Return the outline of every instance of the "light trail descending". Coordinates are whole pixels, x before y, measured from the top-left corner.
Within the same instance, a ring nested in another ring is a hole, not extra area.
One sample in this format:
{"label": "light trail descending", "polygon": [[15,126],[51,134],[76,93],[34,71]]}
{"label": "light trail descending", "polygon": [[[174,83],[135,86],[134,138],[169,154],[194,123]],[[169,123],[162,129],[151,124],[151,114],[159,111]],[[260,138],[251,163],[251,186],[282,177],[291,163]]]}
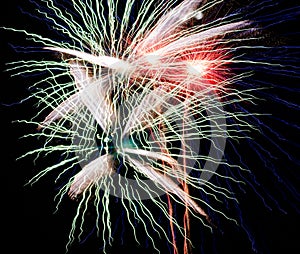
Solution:
{"label": "light trail descending", "polygon": [[[263,122],[270,112],[254,107],[264,100],[269,100],[299,111],[299,105],[281,99],[267,89],[278,89],[277,84],[268,83],[258,75],[274,75],[280,79],[291,74],[299,79],[299,68],[292,63],[297,59],[287,46],[264,44],[264,28],[292,19],[300,9],[287,9],[272,14],[272,1],[253,2],[246,8],[235,9],[231,1],[211,0],[156,1],[152,0],[95,1],[89,0],[70,1],[40,0],[31,4],[37,8],[35,15],[48,24],[52,37],[14,28],[3,28],[11,31],[24,33],[38,51],[53,60],[32,60],[9,63],[9,69],[15,75],[48,73],[30,88],[35,92],[29,97],[38,100],[39,112],[30,120],[18,120],[37,126],[37,133],[25,135],[45,139],[44,146],[28,152],[20,157],[35,155],[36,159],[60,151],[62,159],[38,172],[27,184],[34,184],[51,172],[58,171],[56,182],[61,186],[56,196],[57,210],[67,196],[78,204],[66,246],[68,252],[76,241],[82,241],[91,233],[86,230],[85,221],[89,213],[95,213],[94,228],[105,254],[116,241],[113,224],[119,224],[112,219],[111,212],[114,207],[114,199],[118,199],[121,205],[120,211],[122,223],[126,222],[137,244],[141,242],[137,227],[143,230],[152,251],[164,253],[157,239],[164,238],[171,253],[199,253],[202,241],[194,243],[193,232],[220,231],[226,223],[241,227],[250,240],[254,252],[258,250],[252,233],[245,223],[239,204],[239,194],[247,190],[255,193],[267,208],[272,204],[283,211],[275,199],[264,189],[260,191],[254,168],[244,161],[243,151],[252,150],[267,172],[280,179],[272,161],[272,153],[253,138],[259,135],[298,166],[298,161],[274,140],[281,135]],[[299,193],[285,182],[283,187],[294,199],[299,201]],[[284,49],[289,55],[281,59],[279,55]],[[271,13],[264,15],[259,13],[269,9]],[[61,144],[55,144],[54,140],[63,140]],[[161,225],[160,220],[168,222]]]}

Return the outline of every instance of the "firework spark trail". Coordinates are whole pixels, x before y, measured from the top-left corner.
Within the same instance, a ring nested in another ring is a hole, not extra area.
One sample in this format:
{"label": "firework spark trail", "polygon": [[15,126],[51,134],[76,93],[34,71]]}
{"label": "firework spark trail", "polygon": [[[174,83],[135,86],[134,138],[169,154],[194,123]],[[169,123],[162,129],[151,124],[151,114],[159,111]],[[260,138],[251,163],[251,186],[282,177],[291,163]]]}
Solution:
{"label": "firework spark trail", "polygon": [[[240,89],[232,85],[251,76],[248,72],[238,74],[230,73],[230,64],[239,63],[255,64],[268,67],[274,64],[260,61],[241,60],[234,52],[243,48],[239,43],[248,42],[254,39],[251,21],[242,19],[238,14],[231,14],[205,23],[199,22],[208,12],[223,2],[219,0],[207,1],[185,0],[177,5],[175,0],[156,4],[153,0],[143,1],[139,10],[135,12],[136,1],[130,0],[122,2],[108,1],[69,1],[73,11],[62,11],[63,6],[51,0],[42,0],[46,7],[38,9],[38,13],[48,20],[51,28],[67,40],[55,40],[22,30],[32,41],[40,45],[44,52],[53,52],[62,54],[62,61],[16,61],[11,69],[19,75],[47,70],[50,76],[32,86],[36,87],[45,82],[49,87],[38,91],[32,96],[38,99],[42,108],[35,118],[27,122],[38,125],[39,133],[33,135],[48,137],[44,147],[29,152],[23,156],[34,154],[38,156],[60,150],[67,159],[43,170],[29,181],[33,183],[51,171],[65,167],[58,176],[57,181],[78,162],[83,169],[68,180],[57,195],[58,205],[62,202],[64,194],[78,201],[78,207],[69,236],[68,248],[76,238],[83,239],[85,214],[90,208],[89,200],[94,198],[98,234],[102,234],[105,253],[107,244],[112,245],[112,233],[110,217],[110,194],[118,193],[129,223],[132,227],[135,239],[139,241],[131,218],[138,218],[155,250],[159,251],[147,225],[149,222],[156,233],[165,236],[169,244],[174,248],[173,253],[181,253],[176,241],[178,232],[184,239],[184,254],[189,251],[191,244],[189,238],[189,217],[195,217],[207,227],[212,228],[209,210],[237,223],[235,219],[216,209],[206,200],[189,193],[191,188],[221,203],[223,198],[238,203],[232,188],[208,181],[213,174],[222,180],[240,185],[245,183],[244,178],[234,177],[241,172],[250,172],[246,167],[222,159],[225,146],[225,139],[240,140],[250,131],[260,129],[247,118],[256,117],[258,113],[249,113],[240,106],[236,106],[233,112],[222,110],[238,103],[254,104],[258,98],[252,94],[256,87]],[[157,223],[150,210],[143,202],[143,195],[147,196],[170,222],[171,236]],[[194,150],[200,140],[210,142],[213,153],[203,155]],[[183,226],[175,219],[173,206],[177,203],[184,206]],[[50,141],[58,137],[73,140],[71,145],[52,146]],[[132,185],[132,179],[121,176],[118,168],[123,168],[126,175],[133,171],[136,185]],[[214,171],[220,165],[229,168],[233,172],[228,175]],[[60,77],[67,77],[71,82],[59,82]],[[153,185],[141,179],[139,175],[146,177]],[[161,199],[162,193],[167,194],[167,201]],[[46,117],[41,122],[39,118],[47,111]],[[181,143],[174,151],[173,144]],[[73,128],[66,127],[70,122]],[[95,136],[101,144],[96,143]],[[136,18],[131,21],[132,14]]]}
{"label": "firework spark trail", "polygon": [[[185,193],[180,188],[165,178],[161,178],[161,175],[155,177],[155,171],[152,172],[148,170],[136,161],[129,158],[129,161],[133,164],[135,168],[140,170],[145,169],[141,172],[147,175],[149,178],[162,185],[167,192],[175,193],[183,202],[189,205],[201,214],[207,217],[204,211],[197,206],[193,201],[186,198]],[[89,170],[95,164],[92,162],[80,172],[76,175],[70,189],[70,194],[72,198],[76,197],[77,195],[84,191],[84,187],[90,186],[92,182],[99,180],[98,177],[92,178],[91,179],[89,171],[86,175],[86,178],[82,176],[85,171]],[[118,64],[121,62],[113,58],[106,57],[104,56],[99,58],[91,56],[85,53],[79,53],[71,50],[56,48],[47,48],[53,50],[60,51],[64,53],[76,55],[81,60],[85,60],[95,64],[114,69],[113,64]],[[107,129],[104,124],[102,119],[107,116],[109,111],[104,108],[104,112],[99,118],[99,110],[101,111],[103,107],[98,107],[103,105],[98,101],[104,101],[103,95],[99,99],[93,98],[82,99],[83,104],[87,106],[99,125],[105,130]],[[74,99],[78,99],[78,95],[74,94],[71,98],[64,102],[57,108],[45,119],[44,123],[46,122],[50,123],[49,119],[52,121],[58,119],[56,112],[60,112],[61,116],[69,112],[70,108],[69,103],[73,104]],[[71,66],[71,72],[74,76],[76,85],[82,90],[90,85],[85,83],[91,83],[88,78],[84,78],[84,71],[80,72],[73,70],[79,67],[77,66]],[[215,36],[237,26],[233,25],[218,29],[206,34],[203,38],[204,39]],[[99,93],[96,85],[96,89],[87,94],[95,95]],[[134,122],[139,122],[141,119],[135,119]],[[120,72],[124,72],[124,68],[118,71]],[[184,40],[186,44],[189,38]],[[149,152],[146,151],[146,155],[149,156]],[[129,150],[123,149],[125,153]],[[165,54],[170,50],[166,49]],[[159,73],[160,69],[155,70]],[[187,80],[186,76],[183,80]],[[175,94],[171,94],[172,98]],[[167,75],[160,75],[164,77]],[[158,158],[162,159],[159,155]],[[165,161],[169,162],[166,158]],[[93,103],[93,106],[89,103]],[[80,180],[80,184],[77,182]],[[137,151],[134,152],[138,154]],[[197,39],[199,39],[199,35]]]}
{"label": "firework spark trail", "polygon": [[86,190],[89,186],[94,184],[98,182],[103,176],[113,174],[114,172],[112,165],[112,163],[113,159],[111,155],[105,155],[107,156],[102,156],[94,160],[87,165],[75,176],[69,191],[69,196],[73,199],[74,199]]}

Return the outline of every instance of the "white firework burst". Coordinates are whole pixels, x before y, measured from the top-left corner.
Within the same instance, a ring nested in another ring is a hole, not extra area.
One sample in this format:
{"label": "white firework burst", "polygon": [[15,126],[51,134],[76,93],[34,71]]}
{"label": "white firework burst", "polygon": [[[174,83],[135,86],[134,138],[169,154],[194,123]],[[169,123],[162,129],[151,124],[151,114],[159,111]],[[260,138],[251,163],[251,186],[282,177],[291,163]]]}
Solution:
{"label": "white firework burst", "polygon": [[[60,169],[57,180],[74,169],[76,163],[82,168],[62,186],[56,197],[59,205],[65,195],[78,202],[78,207],[69,236],[68,248],[76,238],[81,239],[84,234],[83,225],[86,211],[93,206],[98,216],[95,221],[98,234],[102,234],[104,243],[112,244],[112,232],[109,205],[112,195],[120,198],[137,241],[134,225],[131,221],[133,217],[140,221],[155,250],[159,252],[151,232],[164,236],[174,249],[174,253],[181,253],[176,243],[175,230],[183,236],[184,253],[189,253],[191,244],[189,240],[190,216],[198,219],[211,230],[214,226],[207,209],[237,223],[236,219],[215,208],[207,201],[189,192],[197,190],[217,201],[224,198],[237,203],[234,193],[228,188],[209,181],[214,175],[233,183],[244,184],[243,180],[216,171],[220,164],[235,172],[248,171],[243,165],[236,165],[223,158],[226,140],[238,140],[247,137],[242,133],[257,129],[246,117],[259,115],[240,110],[232,111],[223,110],[239,102],[254,104],[257,99],[252,92],[258,88],[238,89],[231,85],[249,76],[250,72],[230,73],[230,64],[243,63],[235,53],[240,46],[255,39],[251,22],[236,14],[226,15],[208,22],[202,22],[208,12],[223,1],[218,0],[208,1],[185,0],[177,5],[177,1],[157,2],[150,0],[141,2],[137,11],[137,1],[100,1],[82,0],[69,2],[75,13],[51,0],[40,0],[47,8],[47,13],[41,9],[38,13],[48,20],[52,30],[57,32],[68,40],[56,40],[24,31],[30,40],[39,45],[44,54],[54,53],[60,56],[50,61],[21,61],[12,63],[11,69],[18,74],[47,71],[48,77],[34,84],[36,91],[32,96],[40,101],[40,112],[30,121],[24,121],[38,126],[38,133],[28,135],[46,137],[45,145],[22,156],[46,154],[60,150],[65,159],[42,170],[29,181],[31,185],[53,170]],[[170,222],[171,234],[152,217],[152,211],[144,204],[146,199],[151,201]],[[178,222],[173,215],[173,207],[176,202],[185,208],[183,223]],[[200,141],[209,141],[210,147],[205,154],[200,151]],[[68,144],[53,145],[53,139],[69,140]],[[254,64],[269,66],[273,64],[258,61]],[[151,230],[147,227],[147,223],[151,224]],[[38,120],[46,114],[43,121]]]}

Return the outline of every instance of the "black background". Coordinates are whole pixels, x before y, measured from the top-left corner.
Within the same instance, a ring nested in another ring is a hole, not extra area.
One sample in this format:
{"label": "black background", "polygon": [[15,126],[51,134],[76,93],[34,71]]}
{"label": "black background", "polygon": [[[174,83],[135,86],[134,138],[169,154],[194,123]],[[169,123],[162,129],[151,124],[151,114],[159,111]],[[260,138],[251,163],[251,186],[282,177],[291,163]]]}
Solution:
{"label": "black background", "polygon": [[[1,209],[4,214],[2,218],[2,231],[5,236],[3,239],[6,246],[4,253],[53,253],[57,254],[64,253],[68,234],[75,206],[71,201],[65,201],[61,212],[54,214],[55,204],[53,200],[55,193],[53,182],[54,176],[47,177],[32,187],[28,186],[24,187],[24,183],[32,177],[38,168],[34,166],[31,157],[16,162],[17,157],[39,145],[39,142],[33,139],[19,140],[21,136],[35,131],[34,127],[11,122],[17,119],[30,119],[35,110],[31,102],[26,102],[21,105],[17,104],[9,107],[1,105],[1,124],[2,130],[1,145],[1,162],[2,204]],[[299,240],[299,215],[290,203],[281,196],[277,200],[282,203],[288,213],[284,214],[275,208],[272,212],[265,209],[252,194],[243,196],[242,209],[247,209],[252,226],[257,232],[255,236],[262,245],[268,246],[269,252],[262,253],[300,253]],[[13,50],[8,43],[13,42],[24,41],[24,36],[15,33],[1,31],[1,103],[7,104],[17,101],[29,94],[26,88],[31,80],[25,80],[20,77],[10,77],[8,72],[3,72],[6,68],[5,63],[18,59],[18,53]],[[1,6],[1,25],[12,27],[24,27],[28,28],[39,25],[36,21],[27,16],[20,13],[18,7],[22,1],[10,0]],[[219,253],[252,253],[250,244],[243,233],[236,232],[226,233],[219,240],[216,247]],[[136,246],[132,238],[132,232],[125,233],[125,242],[122,246],[117,240],[109,253],[152,253],[151,250]],[[98,249],[97,240],[92,237],[85,245],[74,247],[69,253],[96,254]],[[291,165],[296,172],[295,177],[299,177],[299,165]],[[299,115],[288,116],[289,111],[283,112],[287,118],[299,118]],[[285,162],[278,162],[278,167],[282,166]],[[213,244],[208,236],[208,244]],[[202,253],[199,249],[192,253]],[[288,27],[280,27],[285,30]],[[297,139],[292,141],[297,143]],[[298,186],[298,181],[294,179]],[[204,253],[212,253],[208,251]]]}

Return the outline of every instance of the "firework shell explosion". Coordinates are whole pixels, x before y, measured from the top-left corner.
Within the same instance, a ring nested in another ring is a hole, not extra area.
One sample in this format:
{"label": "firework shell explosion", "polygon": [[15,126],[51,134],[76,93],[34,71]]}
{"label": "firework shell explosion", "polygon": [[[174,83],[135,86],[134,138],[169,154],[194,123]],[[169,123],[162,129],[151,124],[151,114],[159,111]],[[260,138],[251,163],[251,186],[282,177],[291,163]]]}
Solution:
{"label": "firework shell explosion", "polygon": [[[32,80],[29,97],[21,99],[21,104],[36,102],[35,114],[31,119],[17,120],[16,124],[32,126],[32,132],[23,136],[29,140],[38,139],[40,145],[22,154],[18,159],[33,158],[35,167],[43,167],[28,180],[25,186],[33,186],[55,175],[53,184],[57,189],[55,197],[57,214],[68,205],[74,208],[65,250],[70,253],[93,239],[98,243],[95,253],[113,253],[114,246],[129,236],[136,247],[144,245],[149,253],[223,253],[216,242],[232,230],[244,235],[246,248],[253,252],[264,252],[263,243],[257,237],[251,223],[247,223],[247,209],[253,209],[253,204],[245,205],[241,199],[252,194],[258,204],[268,211],[275,210],[287,215],[287,206],[298,212],[299,192],[286,175],[295,175],[299,168],[296,150],[299,146],[289,133],[296,133],[299,129],[297,121],[287,115],[273,114],[274,108],[298,114],[299,107],[295,101],[299,79],[299,46],[284,37],[276,37],[276,27],[298,19],[300,7],[286,4],[284,9],[280,1],[248,1],[241,2],[213,0],[156,1],[152,0],[94,1],[90,0],[66,1],[43,0],[30,2],[21,9],[32,19],[40,23],[43,29],[11,27],[2,27],[5,33],[21,33],[28,39],[23,45],[13,43],[12,48],[20,54],[29,53],[31,58],[7,63],[7,70],[11,75]],[[290,201],[281,205],[276,195]],[[285,167],[275,161],[283,156]],[[265,184],[266,178],[274,184]]]}

